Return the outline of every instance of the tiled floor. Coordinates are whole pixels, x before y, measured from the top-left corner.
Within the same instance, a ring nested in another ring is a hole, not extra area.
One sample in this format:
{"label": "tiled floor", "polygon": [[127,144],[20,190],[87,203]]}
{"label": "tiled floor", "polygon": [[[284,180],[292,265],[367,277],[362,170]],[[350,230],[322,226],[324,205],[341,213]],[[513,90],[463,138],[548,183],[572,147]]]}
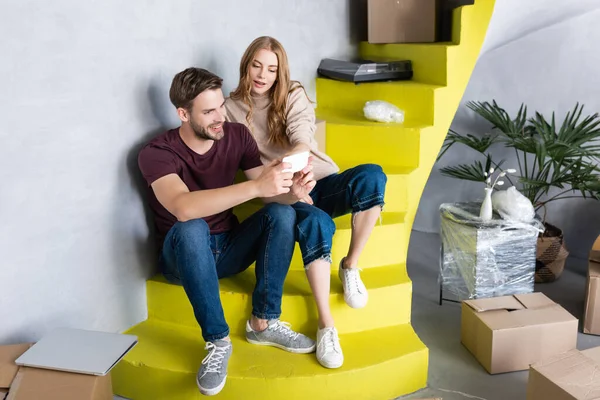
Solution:
{"label": "tiled floor", "polygon": [[[527,372],[520,372],[495,375],[489,375],[460,343],[460,305],[453,303],[444,303],[442,307],[438,305],[439,292],[438,281],[438,259],[440,239],[439,235],[413,232],[408,258],[408,266],[409,274],[414,283],[413,294],[413,324],[418,334],[430,350],[429,388],[404,398],[409,399],[440,397],[446,400],[516,400],[525,399]],[[570,259],[567,269],[559,280],[550,284],[537,285],[535,290],[543,292],[578,318],[581,318],[585,288],[585,275],[588,261]],[[600,337],[580,334],[578,340],[578,348],[583,349],[600,345]]]}

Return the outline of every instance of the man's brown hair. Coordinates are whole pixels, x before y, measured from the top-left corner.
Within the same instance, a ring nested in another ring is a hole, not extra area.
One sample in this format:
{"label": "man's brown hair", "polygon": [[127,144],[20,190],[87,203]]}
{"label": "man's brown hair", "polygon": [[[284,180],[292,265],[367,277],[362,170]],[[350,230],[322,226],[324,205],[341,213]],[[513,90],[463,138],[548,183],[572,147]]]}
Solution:
{"label": "man's brown hair", "polygon": [[172,104],[177,108],[183,108],[187,110],[191,109],[194,99],[201,93],[207,90],[214,90],[222,88],[222,79],[209,71],[201,68],[190,67],[176,74],[173,79],[169,94]]}

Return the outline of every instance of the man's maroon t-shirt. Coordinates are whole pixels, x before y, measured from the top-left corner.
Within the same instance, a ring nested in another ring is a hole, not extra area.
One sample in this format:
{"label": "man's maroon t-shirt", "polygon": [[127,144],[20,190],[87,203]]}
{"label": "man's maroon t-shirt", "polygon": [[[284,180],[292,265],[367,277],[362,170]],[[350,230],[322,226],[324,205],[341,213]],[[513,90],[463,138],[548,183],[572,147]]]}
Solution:
{"label": "man's maroon t-shirt", "polygon": [[[177,174],[191,191],[203,190],[220,188],[232,185],[238,170],[245,171],[262,165],[257,144],[248,129],[242,124],[225,122],[223,126],[224,135],[222,139],[215,142],[209,151],[202,155],[193,151],[184,143],[179,134],[179,128],[168,131],[156,137],[141,149],[138,158],[138,163],[143,175],[149,186],[158,179],[169,174]],[[157,228],[157,239],[161,245],[167,233],[177,221],[176,217],[164,208],[157,199],[151,187],[149,193],[149,202],[154,215]],[[212,234],[221,233],[231,230],[239,223],[231,208],[217,214],[203,218],[209,226]]]}

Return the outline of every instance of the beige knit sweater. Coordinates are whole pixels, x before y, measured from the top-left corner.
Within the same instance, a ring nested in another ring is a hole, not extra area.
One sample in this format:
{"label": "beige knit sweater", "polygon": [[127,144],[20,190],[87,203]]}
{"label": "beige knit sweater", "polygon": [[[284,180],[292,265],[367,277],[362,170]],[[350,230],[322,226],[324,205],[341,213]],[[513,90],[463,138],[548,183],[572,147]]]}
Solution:
{"label": "beige knit sweater", "polygon": [[260,96],[253,96],[253,116],[250,126],[246,119],[249,109],[243,102],[227,98],[225,104],[228,116],[228,120],[244,124],[248,126],[257,142],[263,163],[268,165],[272,160],[281,158],[292,150],[294,146],[300,143],[308,145],[313,156],[313,169],[315,181],[339,171],[339,168],[331,158],[319,150],[315,137],[316,126],[314,109],[303,89],[297,89],[288,95],[286,116],[287,114],[286,129],[290,144],[283,147],[269,143],[268,136],[267,116],[270,100],[267,94]]}

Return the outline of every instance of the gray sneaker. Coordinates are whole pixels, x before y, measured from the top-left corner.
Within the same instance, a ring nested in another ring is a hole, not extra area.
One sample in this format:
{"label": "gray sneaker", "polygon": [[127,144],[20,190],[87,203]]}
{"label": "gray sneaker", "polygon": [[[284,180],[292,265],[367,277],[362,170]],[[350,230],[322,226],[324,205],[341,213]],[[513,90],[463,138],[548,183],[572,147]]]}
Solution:
{"label": "gray sneaker", "polygon": [[205,349],[209,351],[207,356],[204,359],[197,375],[197,384],[202,394],[210,396],[218,394],[223,388],[226,382],[228,361],[232,353],[232,347],[231,342],[223,340],[218,340],[214,342],[207,342]]}
{"label": "gray sneaker", "polygon": [[269,345],[294,353],[310,353],[314,352],[316,346],[315,341],[304,335],[293,331],[290,324],[276,320],[268,320],[268,328],[263,331],[255,331],[251,328],[249,320],[247,321],[246,328],[246,337],[248,342],[259,345]]}

